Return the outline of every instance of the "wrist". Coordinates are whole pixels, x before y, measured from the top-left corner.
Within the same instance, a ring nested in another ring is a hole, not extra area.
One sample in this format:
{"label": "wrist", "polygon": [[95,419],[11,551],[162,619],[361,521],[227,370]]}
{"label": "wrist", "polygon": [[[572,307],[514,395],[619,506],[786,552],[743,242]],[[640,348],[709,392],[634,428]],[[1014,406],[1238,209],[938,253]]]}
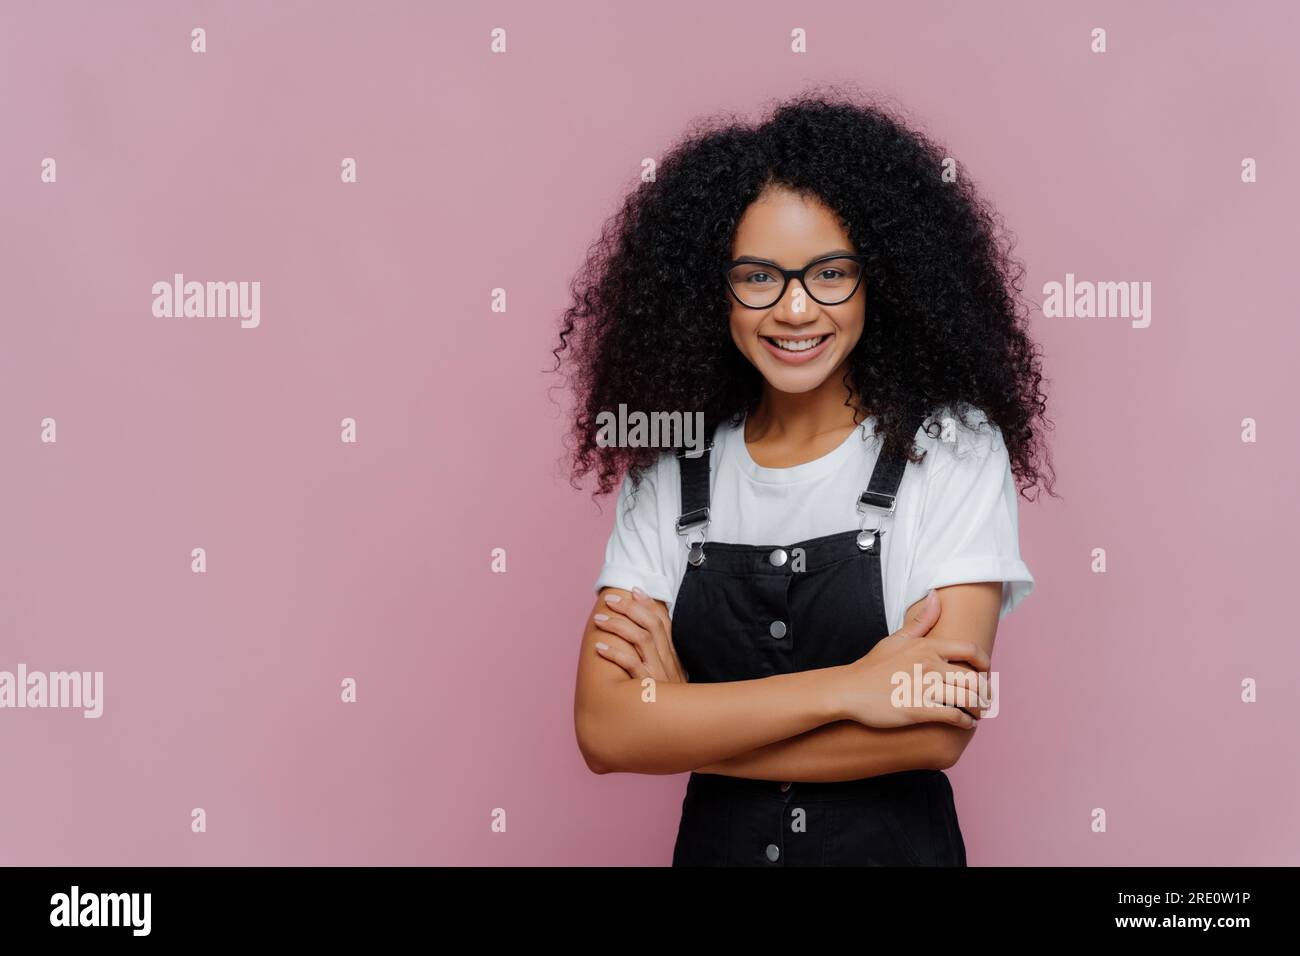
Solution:
{"label": "wrist", "polygon": [[849,704],[849,696],[852,674],[851,665],[839,665],[824,669],[824,686],[820,698],[822,713],[828,723],[852,719]]}

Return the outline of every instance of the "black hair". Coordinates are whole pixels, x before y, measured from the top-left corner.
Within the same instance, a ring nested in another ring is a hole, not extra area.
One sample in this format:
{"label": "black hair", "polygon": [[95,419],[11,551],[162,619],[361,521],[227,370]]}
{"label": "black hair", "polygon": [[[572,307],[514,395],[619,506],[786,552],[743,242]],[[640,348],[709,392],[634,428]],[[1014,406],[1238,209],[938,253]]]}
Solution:
{"label": "black hair", "polygon": [[735,346],[729,331],[730,304],[722,273],[742,213],[771,184],[817,198],[841,218],[857,250],[865,256],[869,289],[864,332],[847,363],[846,382],[885,442],[903,445],[917,461],[908,423],[942,409],[955,409],[964,426],[973,407],[1000,429],[1021,494],[1029,499],[1040,482],[1054,495],[1043,439],[1045,403],[1040,352],[1027,333],[1027,311],[1019,297],[1025,269],[1010,255],[1013,244],[995,211],[980,197],[963,169],[955,178],[943,176],[946,153],[922,133],[907,127],[894,110],[851,95],[810,91],[778,104],[761,121],[709,120],[687,133],[663,158],[652,181],[639,184],[610,218],[571,286],[572,301],[561,321],[555,368],[566,367],[575,402],[569,446],[573,483],[595,471],[597,494],[611,492],[626,471],[635,483],[662,451],[652,447],[609,447],[597,442],[597,415],[627,409],[703,412],[708,426],[753,412],[761,395],[762,376]]}

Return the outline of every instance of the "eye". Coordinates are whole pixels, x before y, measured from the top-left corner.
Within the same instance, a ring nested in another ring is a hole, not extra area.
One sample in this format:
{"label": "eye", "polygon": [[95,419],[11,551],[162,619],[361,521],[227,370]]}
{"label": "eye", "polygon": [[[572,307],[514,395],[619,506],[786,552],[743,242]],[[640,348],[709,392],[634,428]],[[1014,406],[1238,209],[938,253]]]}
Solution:
{"label": "eye", "polygon": [[769,273],[761,272],[754,272],[746,276],[744,282],[751,284],[763,284],[759,279],[770,279],[772,278]]}
{"label": "eye", "polygon": [[845,273],[840,269],[832,267],[825,267],[817,272],[817,277],[822,279],[844,277]]}

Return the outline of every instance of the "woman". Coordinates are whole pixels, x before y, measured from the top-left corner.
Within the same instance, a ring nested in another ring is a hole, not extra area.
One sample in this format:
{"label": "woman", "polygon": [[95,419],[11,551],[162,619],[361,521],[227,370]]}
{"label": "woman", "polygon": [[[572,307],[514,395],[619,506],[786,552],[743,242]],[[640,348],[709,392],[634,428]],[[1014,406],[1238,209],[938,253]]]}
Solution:
{"label": "woman", "polygon": [[[1017,496],[1042,483],[1040,359],[1024,328],[1016,268],[992,212],[939,149],[884,110],[845,97],[810,94],[778,106],[762,123],[704,129],[683,140],[623,205],[576,285],[556,352],[575,385],[574,477],[596,473],[598,494],[622,483],[595,604],[582,640],[574,709],[579,748],[594,772],[689,773],[673,865],[966,865],[965,849],[947,776],[992,701],[961,693],[988,671],[997,624],[1034,586],[1019,552]],[[701,415],[707,449],[610,444],[606,416],[619,409]]]}

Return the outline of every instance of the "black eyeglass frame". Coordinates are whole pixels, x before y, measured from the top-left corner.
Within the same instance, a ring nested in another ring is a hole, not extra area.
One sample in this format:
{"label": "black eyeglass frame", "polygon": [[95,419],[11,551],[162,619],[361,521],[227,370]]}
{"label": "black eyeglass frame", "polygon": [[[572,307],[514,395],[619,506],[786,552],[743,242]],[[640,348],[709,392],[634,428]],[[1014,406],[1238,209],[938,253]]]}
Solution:
{"label": "black eyeglass frame", "polygon": [[[733,298],[744,307],[754,309],[765,309],[774,307],[786,294],[790,281],[797,278],[807,295],[819,304],[829,306],[842,304],[852,298],[861,286],[865,273],[866,256],[840,254],[821,257],[796,270],[787,270],[770,261],[750,258],[730,261],[724,265],[722,272],[725,285]],[[826,302],[818,298],[808,287],[805,277],[809,270],[822,263],[846,259],[854,261],[861,267],[855,284],[851,292],[843,298],[834,302]],[[732,285],[729,274],[731,270],[740,265],[762,265],[783,276],[783,283],[780,293],[767,305],[755,306],[743,301]]]}

